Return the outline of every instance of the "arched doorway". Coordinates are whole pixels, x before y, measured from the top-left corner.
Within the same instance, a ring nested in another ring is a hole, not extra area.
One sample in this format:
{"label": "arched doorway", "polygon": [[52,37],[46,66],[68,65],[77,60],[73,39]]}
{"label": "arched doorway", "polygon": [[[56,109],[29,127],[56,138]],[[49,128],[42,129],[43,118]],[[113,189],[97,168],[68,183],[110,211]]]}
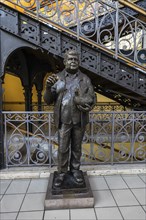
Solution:
{"label": "arched doorway", "polygon": [[[32,47],[25,46],[14,49],[12,52],[12,49],[5,51],[5,56],[3,56],[3,66],[1,66],[0,77],[0,165],[2,169],[5,165],[4,158],[4,131],[3,114],[3,110],[5,110],[4,101],[5,95],[9,93],[10,97],[9,101],[12,101],[12,96],[15,92],[15,98],[23,99],[24,105],[21,110],[28,111],[32,111],[32,103],[33,91],[35,91],[37,99],[37,110],[41,111],[41,104],[44,78],[47,74],[52,72],[56,72],[56,67],[58,63],[57,59],[53,55],[49,54],[45,51],[38,49],[33,49]],[[8,106],[6,110],[14,111],[15,109],[14,104],[9,110]],[[7,53],[7,58],[5,57]],[[16,101],[18,100],[13,100]]]}

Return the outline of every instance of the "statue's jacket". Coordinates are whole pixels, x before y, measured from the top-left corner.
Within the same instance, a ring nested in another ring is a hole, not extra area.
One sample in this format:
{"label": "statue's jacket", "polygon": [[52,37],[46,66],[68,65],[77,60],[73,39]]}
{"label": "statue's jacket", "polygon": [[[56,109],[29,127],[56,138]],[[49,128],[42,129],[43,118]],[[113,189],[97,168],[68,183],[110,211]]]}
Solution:
{"label": "statue's jacket", "polygon": [[[96,102],[96,96],[93,87],[89,78],[79,70],[78,71],[77,81],[78,95],[77,97],[78,101],[78,105],[79,110],[74,113],[77,115],[74,115],[76,119],[80,114],[80,119],[81,127],[84,127],[89,121],[89,111],[92,110]],[[61,109],[62,101],[66,87],[66,72],[64,69],[63,71],[57,74],[59,80],[51,87],[46,85],[46,88],[44,94],[44,101],[49,105],[54,103],[54,120],[56,128],[59,128],[61,116],[61,114],[65,115],[62,117],[66,117],[64,112],[61,113]],[[90,104],[90,107],[87,111],[83,108],[85,104],[88,104],[88,107]],[[74,102],[76,103],[76,98],[75,96]],[[71,107],[70,105],[69,108]]]}

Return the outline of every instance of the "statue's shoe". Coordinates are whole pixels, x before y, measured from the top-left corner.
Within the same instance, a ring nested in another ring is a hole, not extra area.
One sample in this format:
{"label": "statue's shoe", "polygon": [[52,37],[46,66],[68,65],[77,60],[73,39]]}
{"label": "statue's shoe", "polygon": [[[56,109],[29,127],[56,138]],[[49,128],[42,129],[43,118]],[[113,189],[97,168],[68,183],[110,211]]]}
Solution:
{"label": "statue's shoe", "polygon": [[54,180],[54,186],[56,187],[60,187],[62,184],[64,180],[65,174],[66,173],[60,173],[59,175],[58,173]]}
{"label": "statue's shoe", "polygon": [[83,183],[84,181],[83,174],[81,170],[77,170],[72,172],[74,178],[77,183]]}

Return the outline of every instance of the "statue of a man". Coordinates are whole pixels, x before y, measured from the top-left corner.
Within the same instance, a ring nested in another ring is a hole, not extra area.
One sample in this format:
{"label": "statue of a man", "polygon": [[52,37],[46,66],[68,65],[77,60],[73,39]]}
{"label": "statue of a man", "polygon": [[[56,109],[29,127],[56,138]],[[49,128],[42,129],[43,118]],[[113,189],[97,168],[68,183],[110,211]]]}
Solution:
{"label": "statue of a man", "polygon": [[55,75],[55,73],[47,79],[46,83],[46,87],[44,95],[44,100],[48,105],[53,103],[55,104],[54,111],[54,118],[55,124],[58,130],[58,140],[59,144],[58,151],[58,168],[57,175],[54,181],[54,186],[59,188],[62,184],[65,176],[68,170],[68,164],[70,168],[70,172],[74,179],[78,183],[82,183],[84,179],[83,180],[83,175],[80,169],[81,147],[82,141],[87,123],[89,122],[89,111],[92,110],[96,102],[96,96],[93,87],[89,78],[79,70],[79,55],[75,50],[70,50],[66,52],[64,59],[65,69],[61,72]]}

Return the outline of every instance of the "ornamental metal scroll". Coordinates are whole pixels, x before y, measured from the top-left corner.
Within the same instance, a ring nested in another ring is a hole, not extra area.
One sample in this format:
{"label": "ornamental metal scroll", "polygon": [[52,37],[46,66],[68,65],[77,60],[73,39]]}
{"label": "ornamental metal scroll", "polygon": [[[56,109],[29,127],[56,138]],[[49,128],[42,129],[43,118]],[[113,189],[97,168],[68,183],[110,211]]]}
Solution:
{"label": "ornamental metal scroll", "polygon": [[[51,127],[52,119],[53,115],[51,114],[29,113],[7,113],[9,114],[5,114],[5,133],[6,155],[6,162],[8,166],[24,166],[50,164],[51,156],[51,131],[53,134],[53,127]],[[49,127],[48,125],[49,122]]]}
{"label": "ornamental metal scroll", "polygon": [[[98,164],[131,163],[142,163],[146,162],[146,112],[90,112],[90,122],[86,128],[86,131],[83,139],[82,150],[82,156],[81,160],[82,164]],[[57,165],[58,143],[58,136],[54,124],[54,117],[52,112],[3,112],[4,117],[5,137],[5,148],[6,164],[8,167],[13,166],[38,166],[47,165],[52,166]]]}
{"label": "ornamental metal scroll", "polygon": [[128,113],[122,114],[116,114],[114,118],[115,135],[114,140],[116,144],[116,149],[119,149],[117,155],[114,151],[114,155],[115,161],[122,162],[142,161],[146,161],[146,128],[145,124],[146,120],[146,113],[144,112],[133,112],[133,113],[126,114]]}
{"label": "ornamental metal scroll", "polygon": [[[146,50],[145,46],[146,38],[146,23],[141,21],[136,18],[137,12],[130,8],[123,9],[120,4],[116,1],[108,0],[109,1],[101,0],[60,0],[53,0],[55,1],[47,0],[5,0],[2,2],[7,4],[11,2],[24,8],[26,12],[30,11],[35,14],[37,19],[44,17],[44,18],[48,20],[48,25],[53,28],[53,22],[59,25],[76,33],[77,37],[81,36],[82,37],[90,40],[90,44],[95,43],[113,52],[114,52],[116,59],[120,55],[141,65],[146,67]],[[49,22],[52,21],[51,24]]]}

